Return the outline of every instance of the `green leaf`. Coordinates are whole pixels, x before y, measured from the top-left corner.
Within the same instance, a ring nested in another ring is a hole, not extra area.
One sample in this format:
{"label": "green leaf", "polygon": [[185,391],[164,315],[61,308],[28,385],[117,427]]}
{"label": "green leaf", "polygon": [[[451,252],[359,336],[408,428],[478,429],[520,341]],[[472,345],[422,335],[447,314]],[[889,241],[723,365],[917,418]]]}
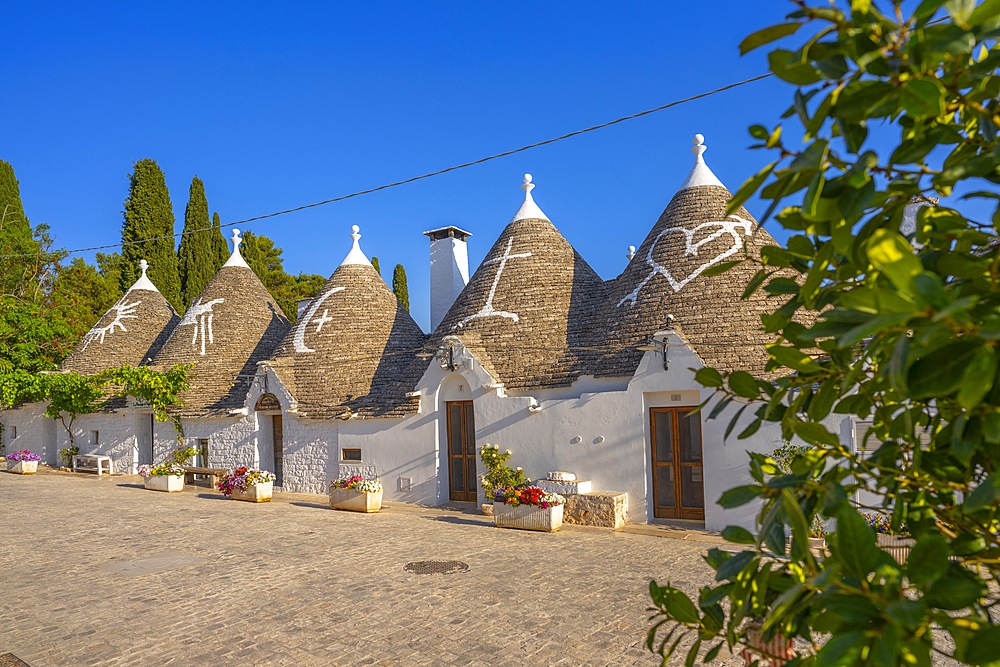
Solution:
{"label": "green leaf", "polygon": [[804,374],[814,373],[822,370],[819,364],[813,359],[799,350],[795,348],[776,345],[769,345],[768,350],[769,356],[783,366],[797,371]]}
{"label": "green leaf", "polygon": [[[904,599],[891,602],[886,609],[886,613],[891,620],[898,625],[910,630],[916,629],[924,624],[927,606],[923,601]],[[913,556],[911,553],[910,560]]]}
{"label": "green leaf", "polygon": [[704,270],[701,275],[708,277],[718,276],[745,262],[747,260],[732,260],[734,261],[723,262]]}
{"label": "green leaf", "polygon": [[801,422],[797,421],[792,423],[792,431],[799,437],[811,444],[826,444],[835,447],[839,445],[839,441],[836,436],[830,433],[823,424],[816,422]]}
{"label": "green leaf", "polygon": [[995,506],[1000,500],[1000,474],[994,472],[979,484],[966,499],[962,506],[968,512],[974,512],[983,508]]}
{"label": "green leaf", "polygon": [[969,16],[967,22],[972,27],[976,27],[995,20],[1000,17],[1000,0],[983,0]]}
{"label": "green leaf", "polygon": [[944,574],[948,567],[948,558],[951,552],[945,539],[940,535],[931,535],[921,537],[913,547],[907,561],[907,571],[910,581],[916,585],[922,587],[927,586]]}
{"label": "green leaf", "polygon": [[983,581],[974,574],[964,568],[957,563],[949,563],[948,569],[944,575],[936,580],[927,592],[924,599],[927,604],[949,611],[955,611],[967,608],[974,604],[987,592]]}
{"label": "green leaf", "polygon": [[876,569],[884,554],[876,545],[875,533],[865,520],[852,507],[844,507],[836,515],[837,523],[833,541],[828,543],[836,558],[848,573],[863,579]]}
{"label": "green leaf", "polygon": [[1000,625],[991,625],[980,630],[970,639],[965,650],[964,661],[971,665],[994,666],[1000,664],[1000,653],[997,652],[1000,645]]}
{"label": "green leaf", "polygon": [[755,379],[749,373],[742,371],[735,371],[729,375],[728,381],[729,387],[733,392],[742,397],[754,399],[760,397],[760,390]]}
{"label": "green leaf", "polygon": [[695,380],[704,387],[723,387],[723,379],[721,373],[716,369],[708,367],[699,368],[695,373]]}
{"label": "green leaf", "polygon": [[754,560],[756,556],[753,551],[743,551],[722,563],[717,569],[716,578],[719,581],[728,580],[733,578],[747,567]]}
{"label": "green leaf", "polygon": [[911,79],[904,84],[900,93],[900,100],[905,110],[910,116],[915,118],[927,116],[936,117],[944,113],[946,91],[940,83],[932,79]]}
{"label": "green leaf", "polygon": [[732,197],[727,205],[727,215],[734,214],[760,187],[777,165],[777,162],[772,162],[746,181],[743,184]]}
{"label": "green leaf", "polygon": [[670,616],[682,623],[691,624],[699,622],[700,617],[694,604],[682,591],[674,588],[661,589],[663,604]]}
{"label": "green leaf", "polygon": [[857,631],[835,635],[828,641],[816,656],[816,667],[853,667],[861,663],[861,653],[867,642],[864,633]]}
{"label": "green leaf", "polygon": [[769,52],[768,57],[770,69],[776,76],[789,83],[800,86],[810,85],[821,80],[821,76],[816,69],[807,63],[803,63],[795,53],[782,49],[777,49]]}
{"label": "green leaf", "polygon": [[805,24],[798,22],[773,25],[755,32],[746,37],[739,45],[740,55],[744,55],[749,52],[759,47],[770,43],[794,33]]}
{"label": "green leaf", "polygon": [[736,487],[728,490],[723,493],[718,500],[718,504],[727,509],[744,505],[758,498],[763,490],[762,486],[754,484]]}
{"label": "green leaf", "polygon": [[959,390],[956,399],[961,406],[967,410],[972,410],[980,403],[992,387],[996,378],[997,366],[997,356],[992,347],[982,346],[975,351],[963,373]]}
{"label": "green leaf", "polygon": [[897,232],[886,229],[877,229],[868,240],[866,247],[869,261],[885,275],[886,275],[896,288],[905,293],[912,293],[912,279],[923,270],[920,261],[913,253],[913,249],[903,236]]}
{"label": "green leaf", "polygon": [[948,396],[958,390],[966,367],[977,354],[982,346],[976,341],[960,340],[934,351],[912,364],[907,375],[907,383],[911,397],[917,399]]}
{"label": "green leaf", "polygon": [[745,528],[738,526],[727,526],[721,533],[722,537],[728,541],[739,544],[755,544],[756,540],[755,536]]}

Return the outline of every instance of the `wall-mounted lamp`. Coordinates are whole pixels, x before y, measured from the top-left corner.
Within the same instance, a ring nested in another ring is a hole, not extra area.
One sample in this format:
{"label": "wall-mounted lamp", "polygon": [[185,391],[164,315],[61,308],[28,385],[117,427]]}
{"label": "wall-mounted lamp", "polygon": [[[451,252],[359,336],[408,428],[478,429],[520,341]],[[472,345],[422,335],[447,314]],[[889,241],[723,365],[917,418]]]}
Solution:
{"label": "wall-mounted lamp", "polygon": [[354,418],[357,415],[349,409],[344,412],[338,415],[337,418],[346,421]]}
{"label": "wall-mounted lamp", "polygon": [[529,397],[529,402],[528,411],[534,414],[538,413],[542,411],[542,407],[534,397]]}
{"label": "wall-mounted lamp", "polygon": [[505,385],[501,382],[496,382],[483,385],[483,388],[489,390],[495,390],[504,389]]}

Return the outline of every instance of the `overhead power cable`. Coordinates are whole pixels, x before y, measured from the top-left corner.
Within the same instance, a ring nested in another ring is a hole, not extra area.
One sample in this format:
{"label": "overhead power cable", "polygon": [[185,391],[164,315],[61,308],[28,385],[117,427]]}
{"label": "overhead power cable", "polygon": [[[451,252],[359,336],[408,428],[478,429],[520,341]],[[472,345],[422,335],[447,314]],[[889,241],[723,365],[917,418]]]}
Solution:
{"label": "overhead power cable", "polygon": [[[220,227],[230,227],[268,219],[355,198],[471,167],[599,130],[701,99],[774,76],[772,73],[767,73],[674,101],[649,109],[585,128],[471,161],[397,181],[316,202],[223,224]],[[118,248],[130,245],[139,245],[150,242],[180,237],[189,234],[211,231],[214,227],[206,227],[201,229],[127,242],[67,250],[65,254],[73,254]],[[39,256],[37,254],[14,254],[10,255],[0,255],[0,259],[10,259]]]}

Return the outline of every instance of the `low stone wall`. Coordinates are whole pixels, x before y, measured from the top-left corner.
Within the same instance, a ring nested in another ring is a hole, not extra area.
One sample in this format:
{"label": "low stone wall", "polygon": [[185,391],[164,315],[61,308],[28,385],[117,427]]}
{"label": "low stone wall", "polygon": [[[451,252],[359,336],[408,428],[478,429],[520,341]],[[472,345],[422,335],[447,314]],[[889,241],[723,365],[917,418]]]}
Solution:
{"label": "low stone wall", "polygon": [[595,491],[591,492],[566,496],[566,502],[563,519],[565,523],[612,528],[621,528],[627,521],[628,508],[627,493],[621,492],[610,492]]}

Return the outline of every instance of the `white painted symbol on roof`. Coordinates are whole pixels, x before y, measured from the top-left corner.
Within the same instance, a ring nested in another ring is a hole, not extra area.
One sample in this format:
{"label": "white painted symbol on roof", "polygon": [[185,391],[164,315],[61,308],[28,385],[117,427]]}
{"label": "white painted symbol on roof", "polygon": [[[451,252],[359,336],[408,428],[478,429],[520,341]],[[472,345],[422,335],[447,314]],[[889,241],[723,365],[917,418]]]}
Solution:
{"label": "white painted symbol on roof", "polygon": [[332,321],[333,318],[328,316],[328,309],[324,309],[322,316],[319,318],[313,319],[312,322],[317,324],[315,332],[320,333],[324,324],[327,322]]}
{"label": "white painted symbol on roof", "polygon": [[516,258],[524,258],[532,256],[531,252],[516,254],[511,254],[513,235],[509,240],[504,254],[500,257],[483,262],[483,266],[500,262],[486,302],[480,311],[463,319],[453,326],[452,331],[474,319],[495,316],[511,319],[515,322],[519,322],[519,316],[515,313],[503,311],[497,311],[492,304],[499,280],[508,260]]}
{"label": "white painted symbol on roof", "polygon": [[194,325],[192,345],[196,345],[200,334],[201,342],[200,355],[204,356],[206,352],[206,336],[208,344],[214,344],[214,332],[213,328],[214,306],[224,302],[223,298],[215,299],[203,304],[200,296],[191,306],[177,326]]}
{"label": "white painted symbol on roof", "polygon": [[90,343],[96,338],[103,346],[105,336],[113,333],[116,328],[120,328],[124,332],[128,331],[123,321],[126,319],[138,319],[138,315],[135,314],[136,308],[143,302],[139,301],[130,303],[126,303],[128,294],[123,298],[108,311],[115,311],[115,317],[111,323],[103,327],[96,327],[86,334],[83,340],[83,346],[81,351],[85,350]]}
{"label": "white painted symbol on roof", "polygon": [[340,286],[332,289],[325,294],[316,298],[310,305],[309,309],[296,325],[295,332],[293,339],[293,345],[295,352],[302,353],[312,353],[317,350],[308,347],[305,343],[305,338],[306,328],[310,322],[319,322],[315,333],[319,333],[324,323],[333,319],[327,317],[327,311],[325,308],[322,318],[317,319],[313,319],[319,308],[330,295],[345,290],[347,287]]}
{"label": "white painted symbol on roof", "polygon": [[[650,272],[629,295],[625,296],[618,304],[618,308],[627,301],[634,305],[642,288],[657,274],[664,276],[675,291],[679,291],[692,280],[709,268],[735,254],[743,247],[743,239],[737,228],[742,228],[744,235],[751,232],[751,222],[733,215],[724,220],[703,223],[690,230],[682,227],[673,227],[663,230],[654,240],[646,254],[645,262],[652,268]],[[685,278],[678,281],[668,269],[653,259],[657,245],[664,236],[670,232],[681,233],[685,236],[685,256],[693,255],[697,257],[700,247],[729,233],[733,241],[731,246],[698,267]],[[700,241],[692,243],[694,237],[699,231],[717,226],[718,229]]]}

